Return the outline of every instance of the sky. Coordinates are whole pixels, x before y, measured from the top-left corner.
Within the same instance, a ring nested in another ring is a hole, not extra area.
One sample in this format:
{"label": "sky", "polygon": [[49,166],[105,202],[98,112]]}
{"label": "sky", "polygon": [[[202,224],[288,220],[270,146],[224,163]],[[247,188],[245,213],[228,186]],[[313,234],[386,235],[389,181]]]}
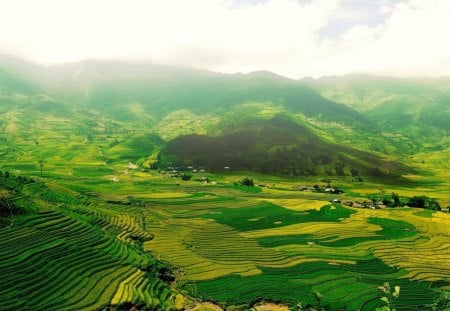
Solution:
{"label": "sky", "polygon": [[0,0],[0,53],[11,55],[46,65],[88,59],[100,59],[145,62],[197,68],[229,73],[265,70],[293,78],[362,73],[397,76],[450,76],[450,0],[167,0]]}

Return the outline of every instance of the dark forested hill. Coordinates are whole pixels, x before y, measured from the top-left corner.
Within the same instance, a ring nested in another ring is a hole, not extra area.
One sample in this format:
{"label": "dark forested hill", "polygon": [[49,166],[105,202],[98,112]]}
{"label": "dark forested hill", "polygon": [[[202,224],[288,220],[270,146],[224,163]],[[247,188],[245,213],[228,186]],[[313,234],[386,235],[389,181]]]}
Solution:
{"label": "dark forested hill", "polygon": [[236,124],[219,136],[193,135],[180,136],[171,141],[162,150],[159,157],[159,164],[164,167],[171,166],[178,166],[185,167],[189,166],[202,167],[220,171],[227,167],[234,170],[251,170],[265,173],[295,175],[357,175],[361,174],[376,176],[399,176],[411,171],[407,166],[385,160],[370,153],[356,150],[345,146],[326,142],[307,128],[297,123],[290,117],[280,114],[266,120],[258,119],[246,119],[240,124]]}

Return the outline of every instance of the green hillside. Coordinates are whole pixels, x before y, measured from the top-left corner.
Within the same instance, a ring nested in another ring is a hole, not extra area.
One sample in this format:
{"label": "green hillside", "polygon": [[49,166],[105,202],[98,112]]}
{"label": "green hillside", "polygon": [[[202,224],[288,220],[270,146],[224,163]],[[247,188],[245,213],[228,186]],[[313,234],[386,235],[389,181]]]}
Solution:
{"label": "green hillside", "polygon": [[[9,139],[10,149],[4,146],[5,152],[17,148],[16,156],[21,153],[22,162],[33,165],[43,158],[49,163],[61,162],[60,155],[65,154],[63,159],[70,167],[80,163],[96,165],[133,162],[142,163],[168,143],[161,157],[169,156],[168,151],[177,152],[174,147],[183,145],[183,139],[177,141],[177,136],[193,134],[214,136],[221,149],[230,149],[223,161],[209,159],[185,159],[192,162],[207,162],[207,166],[218,167],[230,165],[234,168],[267,172],[299,175],[330,174],[349,174],[351,167],[368,175],[378,174],[367,159],[371,155],[357,151],[344,156],[351,149],[337,147],[343,142],[350,142],[356,149],[378,150],[384,145],[381,151],[394,149],[393,144],[383,137],[373,125],[353,109],[326,99],[303,83],[265,72],[257,72],[246,75],[227,75],[210,72],[142,64],[134,64],[92,61],[47,67],[41,67],[14,59],[8,59],[8,63],[0,64],[2,71],[18,78],[4,87],[3,98],[13,104],[0,119],[0,123]],[[268,133],[267,140],[253,146],[246,146],[251,150],[248,161],[236,157],[236,146],[228,146],[230,140],[256,141]],[[389,171],[396,175],[404,173],[407,169],[394,169],[388,165],[379,166],[382,175]],[[280,113],[291,116],[286,125],[275,116]],[[259,124],[258,119],[272,119],[271,124]],[[290,159],[282,165],[276,163],[280,158]],[[367,135],[373,136],[372,143],[367,145]],[[360,157],[359,163],[351,164],[351,159]],[[255,161],[267,157],[267,162]]]}
{"label": "green hillside", "polygon": [[[4,113],[0,118],[0,125],[11,147],[3,146],[4,153],[15,149],[27,159],[29,166],[44,157],[51,162],[51,157],[62,153],[50,151],[56,148],[65,153],[64,159],[71,163],[90,163],[95,165],[134,162],[143,163],[166,145],[159,159],[168,162],[165,158],[217,168],[228,166],[238,169],[293,175],[349,175],[352,170],[371,176],[412,173],[413,169],[395,163],[405,161],[403,154],[423,150],[438,150],[448,144],[448,91],[443,80],[410,81],[356,76],[297,81],[266,72],[230,75],[211,72],[143,64],[89,61],[44,67],[14,59],[2,57],[2,97]],[[213,150],[222,150],[221,157],[201,148],[187,152],[194,158],[188,159],[185,152],[191,146],[206,143]],[[270,121],[280,114],[288,116],[297,126]],[[242,147],[233,142],[246,144],[246,155],[237,149]],[[38,144],[46,137],[51,137],[46,144]],[[208,159],[201,159],[203,153]]]}
{"label": "green hillside", "polygon": [[450,132],[450,80],[446,78],[435,79],[415,78],[405,79],[359,75],[351,75],[342,77],[326,77],[315,80],[311,79],[304,79],[303,81],[319,91],[322,95],[331,100],[345,104],[357,110],[374,124],[384,131],[386,136],[397,136],[402,143],[403,151],[410,153],[420,150],[433,150],[442,148],[448,145]]}
{"label": "green hillside", "polygon": [[349,175],[394,176],[398,176],[413,171],[406,166],[386,160],[370,153],[327,142],[322,139],[306,127],[299,124],[291,117],[282,114],[278,114],[268,119],[249,118],[240,120],[226,126],[218,136],[194,135],[181,136],[169,142],[161,152],[159,157],[160,167],[175,166],[188,167],[186,166],[204,167],[210,169],[223,171],[226,166],[234,170],[248,170],[271,174],[302,175]]}
{"label": "green hillside", "polygon": [[195,113],[221,113],[233,106],[251,101],[258,102],[270,102],[275,105],[280,105],[289,111],[329,121],[336,121],[354,124],[363,124],[367,121],[355,111],[342,104],[337,104],[326,99],[303,83],[266,72],[257,72],[246,75],[228,75],[196,70],[157,66],[148,64],[140,64],[113,62],[85,62],[49,67],[40,67],[17,60],[8,65],[0,64],[6,70],[26,79],[41,90],[63,102],[68,101],[101,110],[103,114],[112,116],[119,120],[124,120],[124,115],[137,107],[144,113],[159,120],[171,112],[182,109],[188,109]]}

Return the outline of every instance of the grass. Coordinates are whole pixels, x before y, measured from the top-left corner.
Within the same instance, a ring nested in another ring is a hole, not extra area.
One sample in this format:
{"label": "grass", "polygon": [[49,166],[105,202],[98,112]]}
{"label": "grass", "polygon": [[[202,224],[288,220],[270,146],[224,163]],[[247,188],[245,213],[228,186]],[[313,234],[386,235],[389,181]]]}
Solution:
{"label": "grass", "polygon": [[427,218],[432,218],[434,213],[436,212],[434,210],[424,209],[423,210],[415,212],[414,211],[414,215],[415,215]]}

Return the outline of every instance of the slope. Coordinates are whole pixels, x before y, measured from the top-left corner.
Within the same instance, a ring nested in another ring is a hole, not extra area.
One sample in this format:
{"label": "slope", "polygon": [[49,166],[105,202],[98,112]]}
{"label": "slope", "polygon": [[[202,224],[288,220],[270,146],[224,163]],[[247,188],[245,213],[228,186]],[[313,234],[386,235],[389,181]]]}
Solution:
{"label": "slope", "polygon": [[281,105],[291,113],[301,113],[308,117],[318,118],[327,121],[334,121],[362,125],[366,124],[366,120],[354,110],[344,105],[335,103],[323,97],[305,84],[267,72],[256,72],[244,75],[240,74],[231,75],[191,69],[159,66],[145,63],[132,63],[88,61],[45,67],[41,67],[18,60],[5,65],[0,56],[0,66],[20,77],[27,80],[45,93],[61,101],[98,109],[104,114],[125,122],[124,116],[134,109],[133,122],[140,116],[152,121],[160,120],[168,114],[181,109],[187,109],[198,114],[212,113],[219,114],[235,105],[250,101],[261,102],[270,102],[276,105]]}
{"label": "slope", "polygon": [[383,129],[387,135],[401,137],[397,140],[402,146],[403,152],[415,152],[421,150],[434,150],[439,149],[448,144],[448,137],[450,133],[450,80],[446,78],[435,79],[415,78],[406,79],[360,75],[350,75],[342,77],[326,77],[315,80],[311,79],[304,79],[303,81],[316,89],[324,96],[332,100],[343,103],[357,110],[374,124]]}
{"label": "slope", "polygon": [[[109,167],[110,163],[122,165],[128,161],[141,163],[166,143],[150,132],[171,141],[161,156],[181,153],[174,148],[185,148],[183,140],[194,137],[204,143],[206,149],[210,145],[204,136],[190,136],[177,140],[177,136],[189,134],[206,135],[215,141],[225,141],[221,145],[223,160],[217,161],[207,157],[201,161],[212,167],[231,166],[236,169],[249,169],[271,173],[310,175],[319,174],[348,174],[353,170],[371,175],[400,174],[409,170],[397,165],[380,164],[378,156],[360,152],[355,149],[389,153],[396,149],[395,140],[385,136],[369,121],[355,110],[325,98],[304,83],[265,72],[231,75],[190,69],[131,63],[88,61],[44,67],[17,60],[4,64],[0,56],[0,67],[23,84],[32,86],[32,91],[9,91],[8,98],[14,103],[0,119],[4,134],[2,138],[10,141],[0,151],[9,156],[8,161],[35,166],[40,158],[55,163],[64,163],[69,174],[73,165],[91,165]],[[234,146],[233,142],[246,144],[251,156],[236,151],[243,146]],[[288,116],[286,124],[273,117],[279,113]],[[343,148],[342,145],[350,145],[356,149]]]}
{"label": "slope", "polygon": [[375,176],[398,176],[412,170],[405,166],[381,158],[370,153],[330,143],[323,140],[306,127],[300,124],[290,115],[280,113],[268,119],[247,118],[226,127],[217,136],[197,135],[196,134],[181,136],[171,141],[161,151],[158,162],[161,167],[172,166],[186,166],[204,167],[215,170],[222,170],[228,166],[233,170],[248,170],[272,174],[303,175],[356,175],[361,174]]}

